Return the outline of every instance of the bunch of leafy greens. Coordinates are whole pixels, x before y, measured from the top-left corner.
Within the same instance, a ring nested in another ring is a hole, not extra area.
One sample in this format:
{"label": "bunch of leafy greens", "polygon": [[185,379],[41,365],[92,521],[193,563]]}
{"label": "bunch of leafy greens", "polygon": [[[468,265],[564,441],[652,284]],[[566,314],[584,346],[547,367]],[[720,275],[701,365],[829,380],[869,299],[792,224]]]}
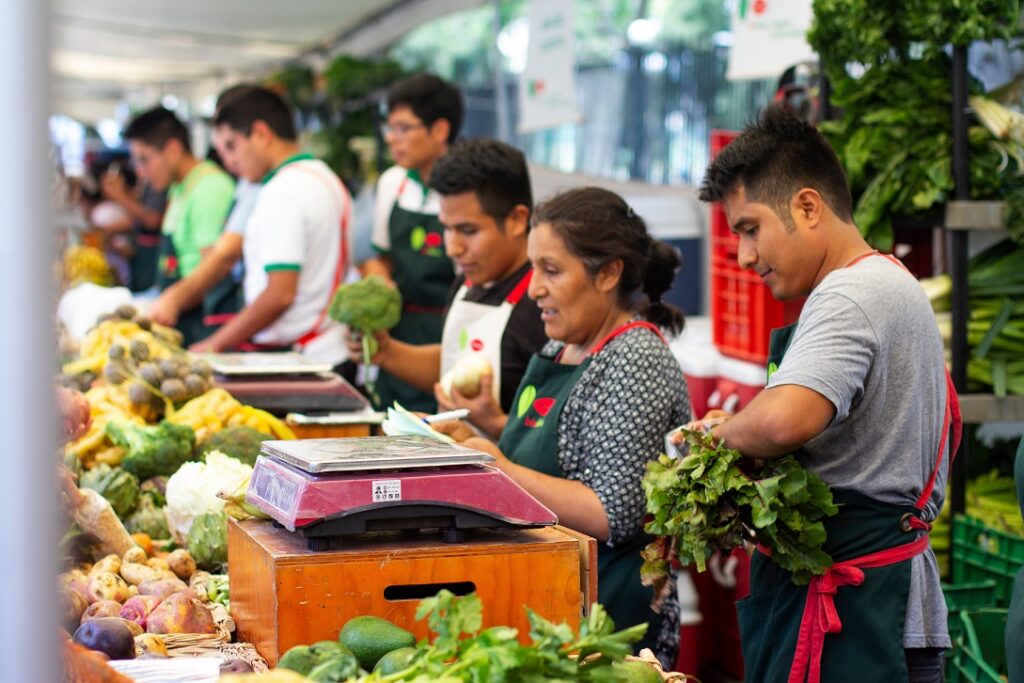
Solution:
{"label": "bunch of leafy greens", "polygon": [[710,436],[693,431],[683,431],[690,454],[680,459],[664,457],[649,463],[643,482],[647,500],[647,511],[653,516],[644,529],[658,538],[643,551],[645,562],[641,570],[645,585],[654,585],[658,594],[664,585],[669,571],[668,558],[673,551],[683,564],[694,563],[701,572],[708,558],[716,551],[729,551],[752,541],[769,548],[774,561],[793,574],[793,582],[800,586],[832,565],[831,557],[821,549],[827,537],[822,519],[837,513],[830,489],[820,478],[804,469],[792,455],[769,460],[756,471],[748,472],[742,468],[752,463]]}
{"label": "bunch of leafy greens", "polygon": [[[814,0],[814,23],[807,39],[820,55],[833,90],[831,103],[841,111],[841,120],[826,122],[821,126],[844,166],[855,202],[854,221],[871,244],[885,252],[893,249],[893,217],[907,218],[910,224],[941,225],[942,216],[927,213],[947,200],[954,186],[952,171],[952,117],[949,97],[952,70],[945,45],[967,45],[976,40],[1009,39],[1018,35],[1019,3],[996,0],[963,0],[954,7],[914,0],[903,3],[874,3],[869,0]],[[1006,200],[1010,216],[1024,216],[1024,152],[1019,142],[997,138],[981,125],[969,128],[971,199]],[[854,78],[846,66],[853,63],[863,66],[863,75]],[[971,81],[972,94],[982,93],[981,84]]]}
{"label": "bunch of leafy greens", "polygon": [[519,643],[517,629],[500,626],[482,629],[482,603],[474,593],[460,598],[443,589],[434,597],[422,600],[415,615],[418,620],[426,619],[435,637],[432,644],[422,640],[417,647],[418,651],[406,669],[388,675],[372,674],[364,680],[399,681],[483,682],[488,681],[583,681],[596,683],[616,681],[615,664],[631,653],[633,644],[643,637],[648,624],[641,624],[616,632],[613,621],[600,605],[595,604],[580,627],[578,637],[567,624],[553,624],[527,608],[531,642],[528,646]]}

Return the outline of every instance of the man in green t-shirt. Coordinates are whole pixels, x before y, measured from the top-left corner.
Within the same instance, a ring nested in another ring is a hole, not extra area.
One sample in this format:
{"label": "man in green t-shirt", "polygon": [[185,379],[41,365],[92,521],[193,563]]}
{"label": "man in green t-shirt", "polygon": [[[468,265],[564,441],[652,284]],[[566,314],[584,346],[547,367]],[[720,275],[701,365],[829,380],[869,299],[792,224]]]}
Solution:
{"label": "man in green t-shirt", "polygon": [[[162,291],[181,278],[187,276],[198,266],[203,252],[214,244],[222,231],[233,200],[234,180],[213,162],[199,160],[192,153],[187,128],[173,113],[161,106],[140,114],[131,121],[124,132],[138,175],[159,191],[166,189],[168,203],[162,226],[163,236],[158,284]],[[186,345],[202,339],[213,331],[204,324],[204,315],[211,316],[237,311],[238,299],[237,287],[226,281],[203,302],[179,317],[178,326],[185,336]]]}

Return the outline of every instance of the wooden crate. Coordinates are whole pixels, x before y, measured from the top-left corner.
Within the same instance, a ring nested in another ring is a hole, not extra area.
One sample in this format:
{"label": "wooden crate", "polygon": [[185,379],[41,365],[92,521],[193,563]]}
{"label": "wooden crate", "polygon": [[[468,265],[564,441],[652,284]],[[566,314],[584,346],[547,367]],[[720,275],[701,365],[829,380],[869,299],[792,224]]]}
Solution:
{"label": "wooden crate", "polygon": [[327,438],[367,437],[372,435],[376,425],[368,423],[361,423],[334,425],[310,424],[300,424],[290,419],[286,419],[286,423],[293,431],[298,439]]}
{"label": "wooden crate", "polygon": [[264,522],[251,520],[229,525],[229,577],[231,588],[231,609],[240,641],[251,642],[272,667],[289,647],[337,637],[340,627],[354,615],[379,615],[413,632],[418,639],[430,635],[425,621],[415,621],[415,611],[420,599],[447,587],[458,592],[474,590],[483,602],[484,626],[505,625],[518,628],[524,642],[529,631],[524,604],[553,622],[565,621],[576,630],[583,610],[596,600],[596,540],[559,527],[521,530],[479,530],[468,535],[465,543],[447,545],[431,534],[369,534],[338,541],[326,552],[308,551],[304,537]]}

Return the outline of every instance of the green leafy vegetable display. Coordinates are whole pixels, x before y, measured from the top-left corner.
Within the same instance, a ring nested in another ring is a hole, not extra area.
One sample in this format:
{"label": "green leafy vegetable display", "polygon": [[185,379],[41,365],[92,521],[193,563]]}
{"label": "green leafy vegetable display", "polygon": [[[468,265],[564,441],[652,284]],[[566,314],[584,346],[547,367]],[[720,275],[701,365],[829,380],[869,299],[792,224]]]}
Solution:
{"label": "green leafy vegetable display", "polygon": [[649,464],[643,481],[648,511],[653,516],[644,529],[658,538],[645,549],[642,577],[646,585],[654,585],[658,594],[668,576],[670,552],[675,552],[684,564],[694,563],[701,572],[708,558],[716,551],[729,551],[751,541],[770,548],[774,562],[793,573],[794,584],[802,585],[831,566],[831,558],[821,549],[827,537],[822,519],[837,513],[830,489],[818,476],[805,470],[793,455],[768,460],[760,469],[752,470],[753,461],[745,460],[739,452],[725,447],[711,436],[692,431],[683,431],[690,454],[680,459],[661,458]]}
{"label": "green leafy vegetable display", "polygon": [[474,593],[460,598],[445,589],[433,597],[420,602],[416,619],[427,618],[429,627],[435,635],[433,642],[421,641],[407,668],[388,675],[372,674],[362,680],[399,681],[481,681],[580,681],[601,683],[619,680],[615,664],[632,652],[632,645],[643,637],[647,623],[616,631],[612,620],[600,605],[594,605],[589,616],[581,623],[578,635],[566,624],[553,624],[527,608],[530,625],[530,645],[520,644],[516,629],[500,626],[482,629],[482,603]]}

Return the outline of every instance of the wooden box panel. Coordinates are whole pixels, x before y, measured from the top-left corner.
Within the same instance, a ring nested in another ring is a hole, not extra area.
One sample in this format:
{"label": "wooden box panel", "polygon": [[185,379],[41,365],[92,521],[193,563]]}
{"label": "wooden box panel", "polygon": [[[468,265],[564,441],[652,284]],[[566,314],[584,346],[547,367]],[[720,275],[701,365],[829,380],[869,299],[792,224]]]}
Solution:
{"label": "wooden box panel", "polygon": [[250,521],[229,524],[229,565],[232,611],[240,640],[252,642],[271,665],[291,646],[336,638],[341,626],[353,616],[368,614],[384,617],[424,638],[430,634],[425,622],[414,620],[419,600],[445,587],[476,591],[484,606],[484,626],[505,625],[517,628],[525,642],[530,628],[522,605],[527,605],[548,619],[578,627],[582,609],[596,599],[596,563],[584,569],[596,552],[596,542],[558,527],[527,530],[477,531],[463,544],[446,544],[428,534],[377,534],[348,538],[323,553],[308,551],[304,538],[266,522]]}
{"label": "wooden box panel", "polygon": [[328,438],[363,437],[371,436],[374,425],[367,423],[361,423],[338,425],[299,424],[291,420],[286,420],[286,424],[292,429],[298,439]]}

